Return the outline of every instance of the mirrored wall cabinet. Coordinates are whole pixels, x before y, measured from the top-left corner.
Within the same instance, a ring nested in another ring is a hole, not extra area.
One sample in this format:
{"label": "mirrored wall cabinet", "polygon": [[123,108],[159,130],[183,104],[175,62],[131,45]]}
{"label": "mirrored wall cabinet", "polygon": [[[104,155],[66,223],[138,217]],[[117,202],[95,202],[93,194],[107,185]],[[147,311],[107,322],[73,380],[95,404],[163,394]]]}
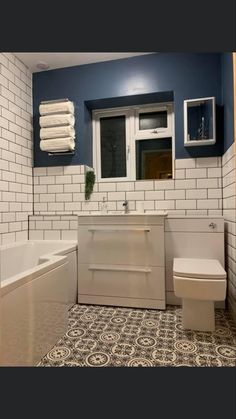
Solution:
{"label": "mirrored wall cabinet", "polygon": [[204,98],[184,100],[184,146],[197,146],[215,144],[216,140],[215,119],[215,97],[208,97]]}

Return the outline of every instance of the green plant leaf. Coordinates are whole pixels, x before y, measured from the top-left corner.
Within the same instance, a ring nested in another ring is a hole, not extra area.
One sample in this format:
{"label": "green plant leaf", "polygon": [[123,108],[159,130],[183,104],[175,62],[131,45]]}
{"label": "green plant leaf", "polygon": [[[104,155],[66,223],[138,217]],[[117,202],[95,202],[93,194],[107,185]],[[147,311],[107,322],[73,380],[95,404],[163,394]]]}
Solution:
{"label": "green plant leaf", "polygon": [[95,179],[96,177],[94,172],[92,171],[87,171],[85,177],[85,200],[89,200],[93,191],[94,183],[95,183]]}

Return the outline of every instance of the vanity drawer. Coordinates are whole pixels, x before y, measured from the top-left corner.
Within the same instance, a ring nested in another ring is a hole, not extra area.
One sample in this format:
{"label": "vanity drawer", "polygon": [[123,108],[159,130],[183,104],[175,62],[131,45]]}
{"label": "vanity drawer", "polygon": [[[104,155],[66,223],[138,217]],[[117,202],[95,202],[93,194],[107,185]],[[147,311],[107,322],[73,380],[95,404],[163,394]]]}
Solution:
{"label": "vanity drawer", "polygon": [[78,242],[79,249],[78,256],[79,263],[98,264],[104,264],[108,263],[111,265],[116,264],[131,265],[164,266],[164,230],[163,225],[147,226],[149,225],[105,225],[83,226],[79,226]]}
{"label": "vanity drawer", "polygon": [[[141,299],[165,300],[165,288],[164,267],[151,267],[145,268],[141,266],[101,265],[80,264],[78,267],[78,290],[79,296],[84,294],[88,295],[112,297],[134,298]],[[146,269],[147,272],[143,271]]]}

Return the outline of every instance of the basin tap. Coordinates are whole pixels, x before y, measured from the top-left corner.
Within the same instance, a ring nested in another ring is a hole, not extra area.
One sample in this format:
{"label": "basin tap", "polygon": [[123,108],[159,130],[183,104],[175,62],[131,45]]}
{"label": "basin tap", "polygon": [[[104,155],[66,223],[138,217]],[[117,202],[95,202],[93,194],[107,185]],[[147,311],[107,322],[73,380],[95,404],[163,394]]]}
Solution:
{"label": "basin tap", "polygon": [[122,205],[123,205],[124,209],[124,212],[127,214],[129,210],[128,207],[128,202],[129,201],[125,200]]}

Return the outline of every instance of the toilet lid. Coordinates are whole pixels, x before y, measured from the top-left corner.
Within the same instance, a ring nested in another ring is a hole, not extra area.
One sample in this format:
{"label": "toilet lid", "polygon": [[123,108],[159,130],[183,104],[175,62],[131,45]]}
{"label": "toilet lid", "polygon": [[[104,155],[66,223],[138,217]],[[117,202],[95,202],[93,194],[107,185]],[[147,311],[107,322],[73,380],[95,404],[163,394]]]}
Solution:
{"label": "toilet lid", "polygon": [[180,258],[174,258],[173,269],[174,275],[181,277],[205,278],[214,279],[226,279],[226,273],[219,261],[215,259],[202,259]]}

